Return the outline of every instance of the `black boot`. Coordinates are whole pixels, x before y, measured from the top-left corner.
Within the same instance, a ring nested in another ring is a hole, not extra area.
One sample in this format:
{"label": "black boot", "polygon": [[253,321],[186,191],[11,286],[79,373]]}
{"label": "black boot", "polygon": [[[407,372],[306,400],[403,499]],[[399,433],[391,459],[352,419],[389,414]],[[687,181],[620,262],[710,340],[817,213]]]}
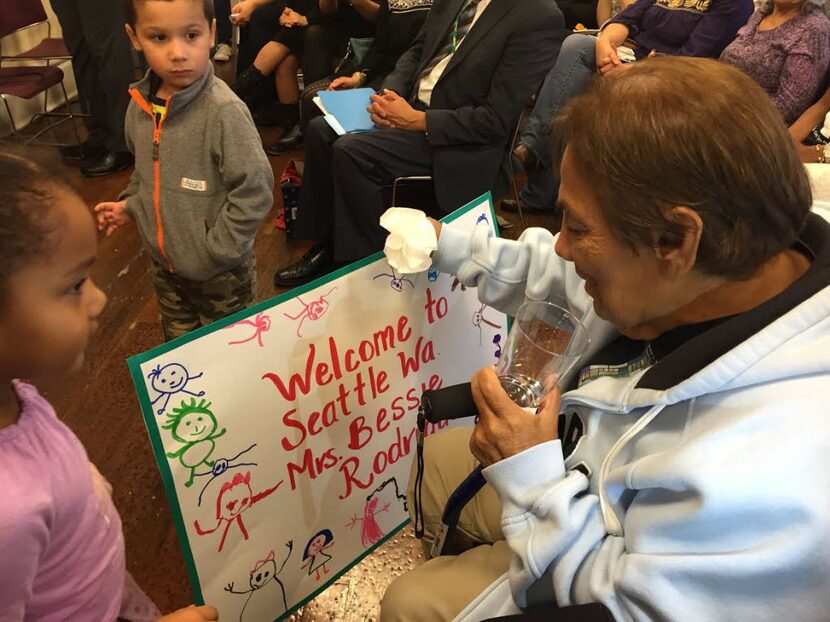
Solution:
{"label": "black boot", "polygon": [[289,152],[303,142],[303,135],[299,123],[290,128],[285,131],[281,138],[266,148],[267,155],[280,155]]}
{"label": "black boot", "polygon": [[271,81],[269,77],[264,75],[253,65],[240,74],[231,86],[231,90],[252,110],[256,107],[262,97],[264,90],[269,86]]}
{"label": "black boot", "polygon": [[299,109],[297,103],[287,104],[279,102],[275,102],[262,106],[252,113],[253,120],[257,126],[278,126],[288,130],[296,124],[299,118]]}

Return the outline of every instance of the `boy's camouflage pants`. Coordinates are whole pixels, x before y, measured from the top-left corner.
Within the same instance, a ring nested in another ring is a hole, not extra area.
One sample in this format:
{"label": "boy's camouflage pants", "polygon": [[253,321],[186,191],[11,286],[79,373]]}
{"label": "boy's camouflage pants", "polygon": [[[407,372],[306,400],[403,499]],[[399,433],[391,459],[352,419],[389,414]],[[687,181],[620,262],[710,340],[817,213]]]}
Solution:
{"label": "boy's camouflage pants", "polygon": [[171,272],[165,267],[153,261],[154,285],[160,309],[161,322],[165,340],[169,341],[205,325],[251,306],[255,298],[255,258],[251,257],[236,267],[202,282],[187,280]]}

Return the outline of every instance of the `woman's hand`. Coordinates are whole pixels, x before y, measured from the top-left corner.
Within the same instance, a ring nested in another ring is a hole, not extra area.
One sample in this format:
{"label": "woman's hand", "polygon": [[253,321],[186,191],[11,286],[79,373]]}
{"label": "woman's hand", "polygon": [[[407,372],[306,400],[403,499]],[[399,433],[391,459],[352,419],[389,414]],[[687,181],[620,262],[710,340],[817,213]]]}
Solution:
{"label": "woman's hand", "polygon": [[597,70],[604,76],[613,69],[620,66],[622,63],[616,51],[616,45],[612,45],[607,38],[601,36],[597,39],[596,46],[596,62]]}
{"label": "woman's hand", "polygon": [[187,607],[166,615],[159,619],[158,622],[210,622],[219,620],[218,610],[211,606],[198,606],[192,605]]}
{"label": "woman's hand", "polygon": [[609,65],[606,70],[602,73],[603,77],[613,74],[615,75],[623,72],[633,67],[635,63],[629,63],[623,63],[619,65]]}
{"label": "woman's hand", "polygon": [[596,41],[595,54],[595,63],[599,72],[603,75],[613,68],[622,64],[617,52],[617,47],[623,44],[626,40],[630,32],[627,26],[617,23],[612,23],[603,28]]}
{"label": "woman's hand", "polygon": [[488,466],[517,454],[533,446],[558,438],[558,419],[560,404],[560,393],[557,387],[545,397],[538,413],[534,414],[528,412],[511,400],[500,384],[494,367],[487,367],[476,372],[472,379],[472,393],[479,412],[479,417],[470,440],[470,450],[483,466]]}
{"label": "woman's hand", "polygon": [[243,0],[231,8],[231,13],[230,18],[233,23],[238,26],[244,25],[249,22],[254,11],[258,5],[254,0]]}
{"label": "woman's hand", "polygon": [[363,82],[363,74],[356,72],[350,76],[346,76],[335,78],[328,87],[328,90],[347,90],[357,88],[361,86]]}
{"label": "woman's hand", "polygon": [[285,7],[279,19],[280,25],[289,28],[296,26],[304,27],[308,26],[308,21],[306,17],[296,12],[289,7]]}

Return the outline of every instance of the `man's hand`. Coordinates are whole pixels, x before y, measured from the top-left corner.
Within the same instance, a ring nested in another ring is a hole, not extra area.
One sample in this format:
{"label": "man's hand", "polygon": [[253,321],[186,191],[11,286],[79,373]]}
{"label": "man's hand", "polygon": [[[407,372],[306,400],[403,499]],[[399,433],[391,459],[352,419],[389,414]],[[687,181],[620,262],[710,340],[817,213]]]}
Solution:
{"label": "man's hand", "polygon": [[218,610],[211,606],[198,606],[192,605],[166,615],[159,619],[158,622],[203,622],[218,621],[219,617]]}
{"label": "man's hand", "polygon": [[328,90],[347,90],[360,87],[362,83],[362,74],[355,72],[350,76],[346,76],[335,78],[328,87]]}
{"label": "man's hand", "polygon": [[479,412],[479,417],[470,440],[470,449],[473,454],[485,467],[510,457],[541,443],[558,438],[558,419],[560,403],[560,393],[557,387],[544,398],[542,406],[537,414],[529,413],[512,401],[500,384],[493,367],[487,367],[476,372],[472,379],[472,387],[473,397]]}
{"label": "man's hand", "polygon": [[258,3],[253,0],[243,0],[231,8],[230,20],[237,26],[245,25],[249,22],[254,11],[258,7]]}
{"label": "man's hand", "polygon": [[94,210],[96,217],[98,230],[104,232],[104,236],[109,236],[121,226],[125,224],[129,221],[129,217],[126,211],[126,200],[115,202],[102,202],[95,206]]}
{"label": "man's hand", "polygon": [[415,131],[426,131],[426,114],[413,108],[407,101],[394,92],[384,88],[382,95],[374,95],[370,97],[372,103],[367,109],[374,124],[383,128],[391,128]]}

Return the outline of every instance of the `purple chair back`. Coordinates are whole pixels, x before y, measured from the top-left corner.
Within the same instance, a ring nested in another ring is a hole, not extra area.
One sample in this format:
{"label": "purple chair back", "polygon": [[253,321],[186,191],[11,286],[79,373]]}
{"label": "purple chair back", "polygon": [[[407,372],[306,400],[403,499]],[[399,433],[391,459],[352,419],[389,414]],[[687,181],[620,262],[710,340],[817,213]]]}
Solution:
{"label": "purple chair back", "polygon": [[2,0],[2,8],[0,11],[0,37],[4,37],[9,35],[22,28],[47,21],[47,15],[42,4],[41,0]]}

